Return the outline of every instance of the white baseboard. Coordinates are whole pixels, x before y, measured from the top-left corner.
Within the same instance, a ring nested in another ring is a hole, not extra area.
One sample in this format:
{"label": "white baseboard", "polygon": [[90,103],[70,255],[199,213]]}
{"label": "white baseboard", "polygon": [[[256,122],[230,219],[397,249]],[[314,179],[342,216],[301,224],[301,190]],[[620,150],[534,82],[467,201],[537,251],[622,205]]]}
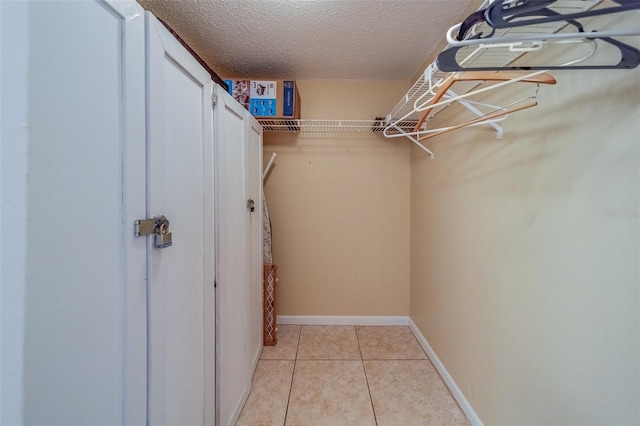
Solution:
{"label": "white baseboard", "polygon": [[277,324],[288,325],[345,325],[368,326],[401,325],[409,325],[410,318],[407,316],[297,316],[279,315],[277,318]]}
{"label": "white baseboard", "polygon": [[483,424],[452,378],[431,347],[414,322],[410,319],[408,325],[436,369],[463,411],[470,423],[475,426],[482,426]]}

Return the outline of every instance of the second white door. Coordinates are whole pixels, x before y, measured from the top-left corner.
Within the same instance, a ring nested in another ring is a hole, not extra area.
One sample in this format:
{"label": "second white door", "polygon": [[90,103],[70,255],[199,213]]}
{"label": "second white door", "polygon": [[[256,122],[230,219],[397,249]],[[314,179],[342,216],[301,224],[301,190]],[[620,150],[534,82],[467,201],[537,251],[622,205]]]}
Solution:
{"label": "second white door", "polygon": [[215,420],[215,394],[214,263],[213,191],[213,167],[211,81],[209,74],[152,15],[147,14],[148,93],[147,194],[147,217],[165,215],[170,222],[172,246],[163,249],[155,248],[153,237],[149,237],[148,289],[148,424],[159,425],[184,424],[213,424]]}

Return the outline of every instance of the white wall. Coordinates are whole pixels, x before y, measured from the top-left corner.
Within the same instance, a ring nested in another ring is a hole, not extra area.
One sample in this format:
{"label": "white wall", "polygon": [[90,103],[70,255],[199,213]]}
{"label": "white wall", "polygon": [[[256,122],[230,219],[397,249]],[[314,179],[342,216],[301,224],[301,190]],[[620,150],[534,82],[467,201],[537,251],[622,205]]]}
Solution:
{"label": "white wall", "polygon": [[[437,156],[432,160],[415,148],[412,153],[411,196],[412,207],[411,316],[484,424],[501,425],[530,424],[639,424],[640,391],[640,216],[640,69],[597,71],[556,71],[557,86],[541,87],[538,107],[513,115],[504,123],[505,139],[496,140],[494,131],[479,128],[460,130],[428,141]],[[482,100],[503,101],[534,92],[531,85],[522,84],[499,95],[485,96]],[[455,108],[437,118],[434,124],[463,119],[462,110]]]}

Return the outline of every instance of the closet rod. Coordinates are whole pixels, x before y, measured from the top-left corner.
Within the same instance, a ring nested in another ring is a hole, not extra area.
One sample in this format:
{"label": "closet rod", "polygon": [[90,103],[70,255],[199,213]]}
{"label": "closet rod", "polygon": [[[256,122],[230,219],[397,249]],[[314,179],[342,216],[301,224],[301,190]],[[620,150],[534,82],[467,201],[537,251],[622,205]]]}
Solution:
{"label": "closet rod", "polygon": [[267,175],[273,164],[274,159],[275,159],[277,155],[274,151],[271,156],[269,161],[266,166],[263,172],[263,181],[265,180]]}

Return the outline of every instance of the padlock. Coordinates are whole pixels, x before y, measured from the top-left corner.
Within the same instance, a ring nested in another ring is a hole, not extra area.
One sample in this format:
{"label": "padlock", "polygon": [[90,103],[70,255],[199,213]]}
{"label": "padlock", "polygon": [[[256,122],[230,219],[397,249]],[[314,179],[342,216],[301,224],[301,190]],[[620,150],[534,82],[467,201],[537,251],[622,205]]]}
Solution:
{"label": "padlock", "polygon": [[169,222],[163,215],[162,218],[158,221],[158,225],[156,226],[155,239],[155,247],[160,249],[170,247],[172,244],[172,234],[168,230]]}
{"label": "padlock", "polygon": [[172,244],[172,234],[169,232],[162,234],[156,234],[155,237],[155,247],[160,249],[170,247]]}

